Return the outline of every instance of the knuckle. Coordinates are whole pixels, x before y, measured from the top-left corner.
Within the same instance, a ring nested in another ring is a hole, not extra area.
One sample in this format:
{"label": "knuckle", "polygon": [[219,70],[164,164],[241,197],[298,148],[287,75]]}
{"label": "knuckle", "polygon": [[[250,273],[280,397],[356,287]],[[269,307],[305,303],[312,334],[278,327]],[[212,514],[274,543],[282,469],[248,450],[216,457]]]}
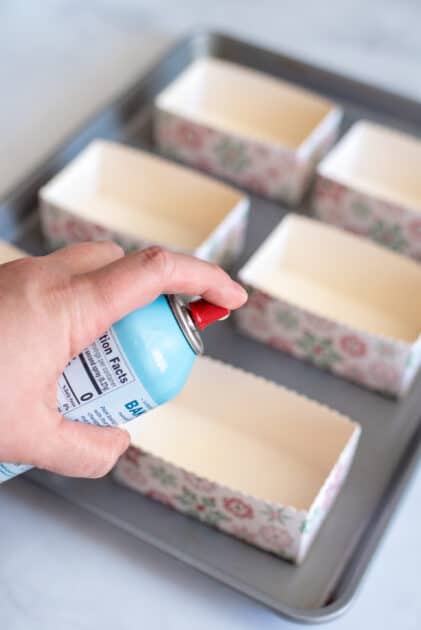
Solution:
{"label": "knuckle", "polygon": [[36,302],[40,300],[44,292],[45,287],[49,286],[51,280],[46,273],[44,261],[42,257],[27,257],[6,264],[4,267],[14,280],[14,286],[19,289],[20,296],[22,301],[27,303],[29,307],[34,307]]}
{"label": "knuckle", "polygon": [[146,264],[153,266],[154,270],[158,273],[163,276],[167,276],[171,274],[174,265],[174,261],[173,256],[168,250],[160,246],[153,246],[146,249],[142,251],[142,256]]}

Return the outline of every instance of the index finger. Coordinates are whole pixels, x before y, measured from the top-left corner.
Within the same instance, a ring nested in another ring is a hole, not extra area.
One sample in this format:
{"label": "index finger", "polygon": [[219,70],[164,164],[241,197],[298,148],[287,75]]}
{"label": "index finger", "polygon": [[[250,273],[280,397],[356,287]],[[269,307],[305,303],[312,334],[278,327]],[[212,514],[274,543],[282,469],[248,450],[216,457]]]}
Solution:
{"label": "index finger", "polygon": [[86,286],[89,297],[85,293],[86,299],[93,302],[88,307],[90,313],[85,311],[86,316],[97,316],[98,309],[101,309],[103,329],[96,332],[99,334],[128,313],[152,301],[160,295],[166,293],[177,293],[194,296],[199,295],[213,303],[231,310],[239,307],[248,299],[245,290],[220,268],[214,265],[190,256],[171,252],[158,247],[152,247],[145,250],[128,255],[101,268],[79,277],[79,285]]}

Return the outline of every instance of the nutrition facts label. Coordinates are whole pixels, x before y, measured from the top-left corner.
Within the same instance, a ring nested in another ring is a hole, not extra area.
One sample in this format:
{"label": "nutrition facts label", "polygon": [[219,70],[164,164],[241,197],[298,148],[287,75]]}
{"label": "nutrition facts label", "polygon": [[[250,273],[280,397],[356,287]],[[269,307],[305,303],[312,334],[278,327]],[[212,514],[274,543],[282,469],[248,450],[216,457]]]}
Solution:
{"label": "nutrition facts label", "polygon": [[100,425],[112,425],[126,422],[156,406],[154,402],[131,368],[112,328],[111,328],[69,363],[58,381],[57,400],[59,411],[64,415],[69,418]]}

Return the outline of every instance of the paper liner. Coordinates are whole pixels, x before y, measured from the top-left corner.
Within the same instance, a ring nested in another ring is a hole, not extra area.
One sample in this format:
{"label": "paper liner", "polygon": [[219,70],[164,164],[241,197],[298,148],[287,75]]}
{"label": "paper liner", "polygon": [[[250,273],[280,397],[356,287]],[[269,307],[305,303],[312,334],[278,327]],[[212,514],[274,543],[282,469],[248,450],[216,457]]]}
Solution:
{"label": "paper liner", "polygon": [[[153,452],[139,448],[138,444],[142,442],[142,434],[132,439],[132,445],[115,467],[114,476],[120,482],[145,495],[185,514],[196,518],[244,541],[296,563],[302,561],[341,488],[349,470],[357,445],[360,433],[360,426],[330,409],[264,379],[214,360],[205,357],[199,359],[193,379],[181,396],[180,409],[185,408],[194,397],[191,390],[199,384],[206,405],[206,374],[212,372],[219,375],[220,400],[224,403],[224,391],[227,397],[227,405],[234,406],[237,395],[239,406],[243,403],[244,391],[248,391],[248,400],[253,400],[253,395],[267,397],[267,406],[272,401],[282,421],[282,401],[290,400],[301,406],[305,405],[306,423],[314,416],[314,435],[346,427],[346,431],[334,449],[330,448],[329,457],[335,452],[334,462],[312,501],[305,509],[298,509],[292,505],[286,505],[248,494],[215,480],[219,475],[205,477],[196,470],[183,466],[178,460],[177,465],[159,455],[159,440]],[[257,441],[264,415],[255,417],[256,436]],[[176,401],[168,404],[164,411],[170,419],[172,410],[177,405]],[[241,435],[241,411],[235,421]],[[305,431],[295,439],[305,441],[309,437]],[[153,413],[142,422],[154,423]],[[316,438],[314,445],[315,452],[323,448],[321,443],[318,447]],[[197,408],[201,405],[197,400],[190,405]],[[235,442],[229,444],[230,451],[236,448]],[[259,468],[253,473],[259,477]],[[229,391],[232,385],[235,393]]]}
{"label": "paper liner", "polygon": [[[348,173],[346,182],[324,173],[323,162],[318,172],[312,196],[312,206],[315,216],[321,220],[370,239],[397,252],[421,262],[421,204],[417,207],[407,202],[389,198],[386,192],[369,192],[369,181],[362,188]],[[384,132],[386,139],[391,135],[394,139],[403,137],[406,144],[409,138],[378,126],[360,122],[349,133],[359,129],[374,128],[377,134]],[[419,143],[419,158],[411,164],[400,163],[396,168],[418,170],[421,157],[421,143]],[[392,160],[399,159],[399,143],[395,149],[379,149],[379,153],[385,158],[385,154],[389,153]],[[333,165],[334,155],[340,148],[342,141],[327,158]]]}
{"label": "paper liner", "polygon": [[[102,154],[121,170],[127,158],[131,160],[131,169],[137,154],[143,161],[152,161],[156,162],[155,171],[159,173],[159,164],[163,164],[163,176],[156,184],[157,196],[164,186],[170,199],[174,178],[167,184],[166,173],[170,167],[171,177],[179,176],[184,185],[187,197],[189,193],[189,182],[194,181],[196,187],[198,175],[182,167],[170,164],[165,160],[113,143],[95,141],[81,155],[40,191],[41,220],[43,232],[52,248],[57,248],[73,243],[89,240],[112,240],[120,244],[127,252],[134,251],[158,244],[173,250],[188,253],[225,267],[230,267],[237,259],[243,249],[248,219],[249,199],[233,189],[225,187],[226,191],[232,193],[233,205],[227,208],[221,221],[206,234],[198,246],[193,249],[177,245],[174,241],[144,238],[141,227],[117,229],[119,208],[117,202],[112,219],[113,228],[105,217],[102,221],[94,220],[89,217],[89,196],[83,197],[85,188],[91,186],[94,190],[90,195],[95,198],[95,162]],[[205,186],[201,205],[197,207],[197,214],[208,212],[209,192],[214,188],[219,195],[225,188],[218,182],[213,183],[205,176],[203,180]],[[137,187],[142,187],[142,171],[140,163]],[[81,191],[76,194],[74,188],[78,186]],[[131,204],[136,210],[136,202]],[[115,174],[116,178],[125,176]]]}
{"label": "paper liner", "polygon": [[[227,179],[256,194],[279,201],[295,204],[300,201],[309,184],[317,163],[335,141],[338,121],[336,117],[331,119],[332,130],[326,131],[326,135],[308,158],[303,158],[293,152],[274,145],[266,145],[241,138],[232,134],[223,133],[161,110],[155,110],[154,119],[154,127],[155,141],[164,155],[179,159],[204,171]],[[183,137],[196,138],[193,147],[188,140],[183,142]]]}
{"label": "paper liner", "polygon": [[[306,309],[302,303],[299,307],[293,300],[281,299],[255,285],[250,274],[244,272],[244,267],[239,273],[239,277],[248,290],[249,298],[245,306],[233,315],[240,331],[278,350],[312,363],[318,367],[335,373],[344,378],[391,396],[402,396],[410,387],[421,363],[421,340],[419,336],[412,341],[403,340],[365,330],[361,327],[346,324],[331,318],[322,316],[313,310],[311,302]],[[397,268],[402,264],[412,266],[411,272],[418,268],[411,262],[367,242],[373,256],[376,248],[379,257],[377,269],[382,270],[382,256],[389,257],[389,262],[396,262]],[[335,255],[332,255],[332,266],[337,266],[340,247],[339,240]],[[360,263],[361,251],[357,248],[355,254],[355,265]],[[414,287],[414,295],[418,294],[417,283]],[[299,219],[308,223],[311,219]],[[280,234],[279,247],[282,247]]]}
{"label": "paper liner", "polygon": [[321,220],[361,236],[367,237],[384,246],[421,262],[421,216],[419,210],[409,208],[402,205],[393,204],[339,183],[331,179],[318,175],[313,193],[312,206],[315,216]]}
{"label": "paper liner", "polygon": [[[307,189],[317,164],[335,142],[342,116],[341,110],[332,104],[323,118],[311,131],[302,143],[293,148],[282,144],[281,140],[260,139],[252,134],[242,133],[201,120],[200,109],[194,117],[182,113],[185,102],[182,93],[178,97],[180,101],[177,106],[177,96],[174,96],[174,108],[167,105],[166,91],[155,100],[154,121],[154,134],[156,143],[164,154],[186,162],[202,170],[225,178],[257,194],[273,199],[293,204],[298,203]],[[307,120],[308,112],[302,103],[303,95],[300,90],[300,107],[303,118],[303,127],[307,128]],[[224,67],[234,65],[214,60],[205,62],[207,65]],[[260,73],[258,81],[269,81],[272,90],[274,80]],[[320,98],[308,92],[309,108],[313,107],[311,101]],[[254,81],[256,73],[240,67],[240,73],[248,72]],[[296,109],[291,102],[290,115],[296,117]],[[284,91],[288,92],[285,82],[278,81]],[[292,94],[298,89],[290,84],[289,89]],[[167,90],[177,89],[171,85]],[[185,72],[196,72],[194,68]],[[203,85],[196,87],[203,90]],[[186,73],[185,82],[189,80]],[[194,91],[193,82],[190,89]],[[176,82],[184,79],[179,77]]]}

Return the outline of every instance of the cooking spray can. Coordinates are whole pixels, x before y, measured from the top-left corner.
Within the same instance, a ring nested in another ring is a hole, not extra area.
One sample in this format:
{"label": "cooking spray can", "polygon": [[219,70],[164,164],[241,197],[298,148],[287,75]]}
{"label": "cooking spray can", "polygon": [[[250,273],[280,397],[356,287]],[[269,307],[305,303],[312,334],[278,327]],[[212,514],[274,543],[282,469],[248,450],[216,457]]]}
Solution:
{"label": "cooking spray can", "polygon": [[[199,331],[216,321],[226,318],[230,314],[228,310],[201,299],[186,304],[179,296],[162,296],[149,304],[134,311],[117,322],[81,353],[69,362],[59,380],[57,390],[57,404],[59,412],[68,419],[100,426],[118,426],[137,418],[174,397],[181,391],[192,368],[196,356],[203,353],[203,344]],[[0,483],[28,470],[31,466],[20,464],[0,463]]]}

